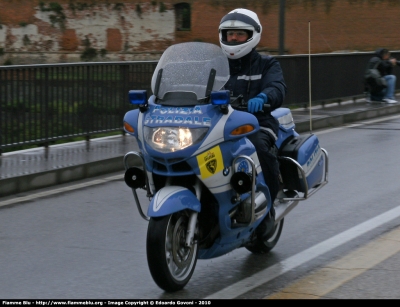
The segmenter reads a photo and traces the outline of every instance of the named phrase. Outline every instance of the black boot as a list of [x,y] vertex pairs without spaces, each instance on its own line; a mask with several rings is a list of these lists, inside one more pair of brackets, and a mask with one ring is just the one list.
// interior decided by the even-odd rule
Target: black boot
[[274,233],[275,229],[275,210],[273,206],[272,207],[265,218],[263,219],[259,225],[256,230],[257,237],[265,241],[272,237]]

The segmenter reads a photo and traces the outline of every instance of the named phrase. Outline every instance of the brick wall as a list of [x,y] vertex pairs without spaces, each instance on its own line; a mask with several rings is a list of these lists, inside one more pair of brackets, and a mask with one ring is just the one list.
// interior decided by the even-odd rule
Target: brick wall
[[[320,0],[316,1],[308,0],[286,0],[285,15],[285,50],[290,54],[296,54],[309,53],[309,25],[311,37],[311,53],[326,53],[340,51],[372,51],[379,47],[385,47],[391,50],[400,50],[400,1],[384,0],[379,1],[373,0]],[[246,8],[253,10],[257,13],[263,27],[263,35],[259,45],[275,53],[279,47],[279,0],[274,1],[193,1],[193,24],[192,37],[218,43],[218,38],[216,30],[219,22],[225,13],[246,3]]]
[[[67,62],[81,61],[83,55],[90,47],[95,54],[85,60],[103,61],[118,60],[157,60],[164,49],[174,43],[189,41],[203,41],[218,44],[218,34],[217,30],[220,19],[229,11],[238,7],[244,7],[257,12],[263,27],[263,35],[258,47],[270,53],[276,53],[279,46],[279,0],[229,0],[213,1],[209,0],[185,1],[191,5],[191,31],[176,31],[174,5],[184,1],[178,1],[92,0],[0,0],[0,65],[6,62],[16,64]],[[372,51],[379,47],[385,47],[391,50],[400,50],[400,0],[286,0],[285,13],[285,49],[287,54],[303,54],[309,51],[309,26],[311,37],[311,53],[325,53],[343,51]]]

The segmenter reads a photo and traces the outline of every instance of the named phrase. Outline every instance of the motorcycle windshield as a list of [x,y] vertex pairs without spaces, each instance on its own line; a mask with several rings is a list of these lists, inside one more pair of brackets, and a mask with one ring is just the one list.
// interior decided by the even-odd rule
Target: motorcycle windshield
[[200,42],[189,42],[173,45],[167,48],[161,57],[152,76],[151,88],[155,96],[162,100],[166,100],[167,97],[174,96],[169,93],[193,93],[197,96],[190,94],[188,96],[197,97],[197,100],[203,99],[209,96],[210,92],[221,90],[229,78],[229,66],[228,59],[219,46],[213,44]]

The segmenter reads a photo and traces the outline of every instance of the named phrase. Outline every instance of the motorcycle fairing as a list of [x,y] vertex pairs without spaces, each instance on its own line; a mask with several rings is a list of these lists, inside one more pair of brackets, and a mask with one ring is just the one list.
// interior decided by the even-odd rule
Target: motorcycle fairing
[[[212,130],[207,134],[205,138],[201,144],[193,154],[193,155],[197,155],[218,144],[222,143],[224,140],[224,136],[223,132],[226,124],[230,116],[233,112],[233,109],[230,108],[227,115],[223,115],[218,121],[212,121]],[[217,112],[221,113],[218,107]]]
[[[258,182],[263,182],[263,176],[261,168],[254,146],[248,139],[231,135],[231,132],[240,124],[248,124],[258,128],[258,123],[256,119],[253,115],[246,112],[237,111],[230,107],[228,115],[222,115],[220,111],[214,106],[208,105],[201,106],[194,108],[186,108],[181,112],[191,114],[205,114],[206,118],[211,118],[211,124],[218,123],[210,130],[201,144],[196,146],[199,148],[194,152],[195,145],[180,151],[172,153],[162,154],[162,157],[157,157],[156,151],[144,144],[142,126],[146,121],[146,116],[150,117],[152,113],[174,114],[177,111],[171,107],[163,108],[155,105],[153,98],[149,98],[149,111],[140,114],[136,120],[138,129],[138,140],[139,146],[145,153],[146,168],[148,172],[149,181],[152,191],[154,187],[152,179],[152,173],[156,173],[166,176],[183,175],[175,169],[170,172],[168,167],[172,165],[169,161],[181,161],[185,160],[191,167],[191,171],[197,175],[197,176],[220,202],[225,202],[233,196],[230,184],[230,179],[233,173],[232,166],[233,157],[242,154],[250,157],[255,163]],[[153,168],[154,161],[158,161],[166,165],[167,170],[162,172]],[[147,120],[151,125],[160,126],[166,118],[158,119],[153,117],[153,121]],[[241,160],[239,159],[235,166],[235,172],[243,170],[240,169]],[[219,144],[218,146],[210,147],[210,145]],[[208,159],[208,161],[200,162],[203,159]],[[188,125],[186,126],[193,127],[198,125]],[[147,158],[153,156],[152,160]],[[266,194],[266,199],[270,196]],[[169,122],[170,125],[175,125]]]
[[159,190],[154,196],[149,205],[147,215],[150,217],[158,217],[165,216],[169,214],[187,209],[194,210],[192,211],[200,212],[201,206],[200,202],[194,194],[189,190],[183,187],[179,186],[168,186]]
[[[231,191],[230,180],[233,174],[232,163],[234,157],[238,155],[239,152],[252,158],[256,166],[257,175],[262,172],[254,146],[247,138],[243,138],[230,142],[226,142],[222,143],[218,146],[218,150],[221,154],[223,159],[221,168],[218,168],[219,171],[212,174],[207,168],[199,169],[199,157],[203,157],[203,154],[196,156],[195,159],[189,159],[187,162],[195,172],[199,179],[205,184],[212,194],[217,195],[224,192]],[[238,168],[240,163],[240,159],[235,166],[235,172],[239,171]],[[204,153],[209,153],[210,155],[215,154],[213,151],[207,151]],[[220,165],[218,161],[215,161]]]
[[[259,130],[259,125],[258,121],[254,115],[250,113],[241,111],[235,111],[230,114],[230,115],[228,119],[224,128],[224,139],[226,140],[230,140],[238,138],[242,138],[243,136],[247,136]],[[238,123],[240,123],[240,126],[250,125],[251,126],[255,128],[252,132],[245,134],[236,135],[232,135],[232,131],[238,127]]]
[[129,111],[124,115],[124,117],[123,122],[127,122],[130,126],[134,128],[134,132],[133,133],[128,131],[125,131],[129,134],[135,137],[136,139],[138,136],[138,131],[137,126],[138,128],[137,121],[138,123],[139,110],[137,109]]
[[[220,208],[219,216],[219,226],[220,234],[211,247],[206,249],[200,249],[198,255],[198,259],[209,259],[221,256],[241,246],[247,242],[252,234],[254,229],[261,223],[262,219],[257,220],[248,226],[236,228],[232,228],[232,222],[229,216],[229,207],[224,206],[223,208]],[[257,184],[257,190],[261,191],[265,196],[267,200],[267,211],[269,211],[272,204],[268,187],[267,187],[263,181]],[[222,196],[221,194],[219,195],[215,195],[217,199]],[[248,195],[243,195],[243,199],[246,199]],[[227,198],[220,200],[226,202]]]
[[[163,107],[154,103],[154,99],[152,97],[149,101],[148,111],[140,113],[136,124],[129,123],[138,130],[138,144],[140,149],[144,152],[146,157],[151,157],[155,160],[163,164],[166,168],[161,175],[183,175],[178,173],[176,169],[172,171],[170,167],[172,164],[184,161],[192,157],[203,153],[217,145],[227,141],[237,139],[239,136],[232,136],[231,133],[237,126],[239,116],[246,116],[244,112],[235,111],[231,108],[226,116],[220,111],[218,106],[210,105],[199,105],[194,107],[186,108]],[[178,127],[182,125],[181,120],[185,119],[184,126],[190,128],[209,127],[209,130],[203,140],[197,144],[188,147],[174,152],[164,153],[155,150],[144,142],[144,132],[142,128],[145,125],[149,127],[172,126]],[[259,126],[256,118],[249,113],[246,122],[256,128]],[[146,166],[148,170],[158,172],[157,168],[154,171],[151,161],[147,161]],[[196,175],[200,175],[197,170]]]
[[[204,147],[210,134],[212,135],[220,141],[223,137],[222,133],[218,133],[218,127],[214,127],[211,123],[216,123],[224,120],[223,114],[219,110],[218,106],[210,105],[200,105],[192,107],[164,107],[156,104],[149,100],[149,107],[147,111],[141,115],[141,123],[138,128],[139,129],[138,136],[146,152],[152,157],[164,160],[167,165],[172,161],[176,162],[180,158],[183,160],[194,155],[197,150],[198,152],[199,147]],[[144,132],[141,126],[156,127],[166,126],[175,127],[183,126],[193,129],[200,128],[210,128],[204,139],[200,142],[178,151],[168,153],[156,151],[143,141],[144,139]],[[212,148],[212,144],[208,144],[207,148]],[[219,143],[216,140],[214,144]],[[205,147],[202,151],[207,150]]]
[[224,164],[220,146],[216,146],[211,148],[204,152],[196,156],[197,164],[200,173],[199,178],[203,181],[211,177],[217,173],[220,173],[224,168]]

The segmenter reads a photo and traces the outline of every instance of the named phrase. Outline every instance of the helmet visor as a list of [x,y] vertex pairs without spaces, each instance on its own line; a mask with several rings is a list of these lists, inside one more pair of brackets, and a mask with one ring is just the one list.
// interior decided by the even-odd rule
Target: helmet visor
[[[222,24],[227,21],[231,21],[232,23],[232,28],[238,27],[234,25],[236,23],[233,21],[239,21],[248,25],[252,26],[256,32],[260,33],[261,29],[260,25],[253,19],[247,15],[236,12],[225,15],[220,22],[220,28]],[[230,26],[225,26],[228,27]]]

